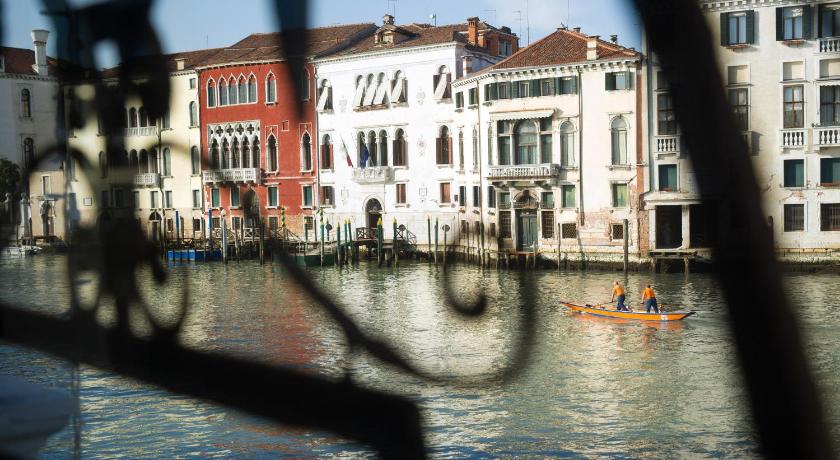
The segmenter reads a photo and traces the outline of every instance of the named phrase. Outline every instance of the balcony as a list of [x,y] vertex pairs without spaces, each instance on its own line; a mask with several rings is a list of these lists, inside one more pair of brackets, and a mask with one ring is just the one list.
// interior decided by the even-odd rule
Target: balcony
[[807,144],[807,130],[803,128],[799,128],[795,129],[786,129],[780,130],[780,139],[779,144],[781,148],[804,148]]
[[393,180],[393,169],[388,166],[373,166],[375,167],[358,168],[354,168],[352,177],[355,182],[362,184],[367,184],[384,183]]
[[124,133],[125,137],[136,137],[153,136],[157,136],[158,132],[158,128],[155,126],[148,126],[146,127],[137,127],[125,128]]
[[556,164],[543,164],[539,165],[526,165],[504,166],[491,166],[487,174],[487,179],[504,180],[517,180],[521,179],[526,180],[552,179],[558,177],[560,172],[560,167]]
[[656,136],[654,140],[655,152],[657,154],[680,153],[680,136],[676,135],[670,135],[668,136]]
[[134,176],[134,187],[159,187],[160,181],[160,173],[142,173]]
[[814,128],[814,133],[815,143],[819,148],[840,146],[840,126],[836,126],[834,127],[830,127]]
[[209,170],[202,172],[203,183],[239,182],[244,183],[246,182],[257,183],[261,182],[261,174],[259,168],[230,168],[232,169]]
[[819,38],[819,46],[818,53],[840,53],[840,37],[831,37],[827,38]]

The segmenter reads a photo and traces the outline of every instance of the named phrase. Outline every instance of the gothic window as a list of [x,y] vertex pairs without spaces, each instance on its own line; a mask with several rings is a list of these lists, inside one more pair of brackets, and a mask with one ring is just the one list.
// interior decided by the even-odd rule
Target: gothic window
[[405,134],[402,129],[397,129],[395,134],[395,138],[393,142],[393,147],[392,151],[393,159],[393,166],[407,166],[407,154],[406,147]]
[[439,136],[436,140],[436,163],[440,165],[452,165],[452,157],[451,153],[452,147],[452,141],[450,136],[448,127],[442,126],[439,132]]
[[569,121],[565,121],[560,128],[560,162],[562,166],[572,166],[575,164],[574,143],[574,125]]
[[221,79],[218,86],[219,96],[219,106],[224,106],[228,104],[228,97],[227,84],[225,80]]
[[304,133],[301,144],[301,170],[306,171],[312,170],[311,138],[308,133]]
[[30,90],[25,88],[21,92],[21,116],[25,118],[31,118],[31,95]]
[[277,164],[278,160],[276,139],[271,135],[268,140],[267,165],[268,171],[277,171]]
[[216,92],[214,80],[210,79],[207,83],[207,107],[215,107],[216,103]]
[[627,122],[621,117],[616,117],[611,124],[611,141],[612,163],[614,165],[624,165],[628,164],[627,149]]
[[266,81],[266,103],[272,103],[276,102],[276,83],[275,78],[273,74],[269,74]]
[[248,102],[253,103],[257,102],[257,87],[256,78],[254,75],[250,75],[248,82]]
[[439,69],[437,74],[433,76],[434,97],[438,100],[447,99],[451,97],[451,77],[449,69],[445,66],[441,66]]
[[249,101],[247,91],[247,85],[244,76],[241,76],[238,81],[238,100],[241,105]]

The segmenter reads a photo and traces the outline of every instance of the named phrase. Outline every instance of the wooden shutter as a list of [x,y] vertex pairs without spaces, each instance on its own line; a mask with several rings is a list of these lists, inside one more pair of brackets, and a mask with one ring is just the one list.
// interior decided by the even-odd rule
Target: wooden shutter
[[447,164],[452,164],[452,137],[448,135],[447,140]]
[[484,97],[485,101],[491,100],[490,99],[490,84],[485,84],[484,87]]
[[[813,38],[812,29],[812,6],[803,6],[803,39],[809,39]],[[748,32],[749,30],[749,22],[748,24]],[[749,12],[752,13],[752,11]]]
[[624,72],[626,80],[626,86],[625,84],[626,89],[630,90],[634,89],[634,72],[630,71],[625,71],[627,72]]
[[776,41],[784,41],[784,8],[776,8]]
[[399,142],[397,139],[393,139],[395,140],[392,140],[392,148],[393,156],[392,161],[395,167],[401,165],[401,155],[399,151]]
[[605,89],[608,90],[615,90],[616,88],[616,74],[611,72],[605,74]]
[[514,81],[510,82],[510,90],[509,92],[511,100],[519,97],[518,92],[519,85],[517,81]]
[[728,33],[728,13],[720,13],[720,40],[721,46],[726,46],[729,44]]
[[439,164],[443,164],[441,157],[442,144],[443,139],[439,137],[437,138],[436,139],[436,163]]
[[570,94],[577,94],[578,92],[578,79],[576,76],[572,76],[574,77],[571,77],[571,89]]
[[746,42],[750,44],[755,44],[755,28],[754,23],[755,19],[755,15],[753,10],[747,10],[746,13]]
[[490,86],[490,100],[494,100],[498,99],[498,83],[492,83]]
[[535,79],[530,81],[529,88],[529,96],[534,97],[540,96],[541,94],[541,84],[542,80],[540,79]]
[[817,8],[817,37],[821,38],[824,36],[823,33],[823,27],[822,25],[823,23],[824,5],[818,5]]

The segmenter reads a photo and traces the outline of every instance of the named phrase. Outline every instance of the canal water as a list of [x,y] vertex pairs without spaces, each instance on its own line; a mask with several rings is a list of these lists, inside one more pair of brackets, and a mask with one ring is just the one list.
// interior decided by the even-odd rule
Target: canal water
[[[147,272],[138,275],[145,297],[155,310],[178,302],[183,284],[190,286],[192,306],[180,339],[186,346],[229,353],[337,379],[349,372],[362,386],[390,391],[413,399],[421,408],[427,444],[432,457],[582,456],[587,457],[752,457],[758,453],[719,288],[712,275],[631,273],[627,278],[615,273],[538,271],[525,274],[536,288],[538,320],[528,367],[511,382],[492,381],[478,386],[441,385],[411,377],[363,354],[349,355],[343,336],[327,314],[296,287],[280,266],[245,262],[228,264],[172,265],[168,284],[157,287]],[[388,343],[420,369],[439,374],[484,375],[505,367],[520,327],[522,285],[517,273],[455,266],[450,279],[458,295],[466,301],[483,292],[489,299],[488,311],[476,320],[459,317],[443,300],[441,269],[424,263],[403,263],[398,269],[365,265],[340,271],[334,267],[308,269],[312,279],[330,292],[364,331]],[[82,365],[79,375],[81,420],[79,447],[84,458],[246,457],[253,458],[304,457],[316,455],[348,457],[375,456],[366,447],[328,434],[273,425],[264,420],[167,392]],[[814,374],[821,390],[832,437],[840,446],[840,321],[836,312],[840,286],[836,275],[786,274],[786,289],[797,308]],[[0,299],[57,314],[70,304],[64,256],[49,255],[0,261]],[[638,305],[642,287],[653,282],[661,302],[685,305],[699,313],[683,322],[669,325],[635,323],[570,314],[557,301],[594,302],[609,299],[611,281],[617,277],[627,283],[631,304]],[[72,367],[66,362],[14,346],[0,344],[0,374],[14,375],[67,392],[73,380]],[[49,439],[42,458],[68,458],[74,450],[74,427],[70,426]],[[76,283],[89,296],[98,281],[88,273]],[[106,301],[99,317],[105,325],[112,319]],[[139,335],[149,330],[137,314],[134,329]]]

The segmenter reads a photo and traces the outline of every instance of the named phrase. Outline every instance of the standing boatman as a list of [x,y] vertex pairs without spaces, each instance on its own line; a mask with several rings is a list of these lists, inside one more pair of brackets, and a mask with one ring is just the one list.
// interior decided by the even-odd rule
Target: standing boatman
[[613,284],[613,288],[611,302],[615,300],[617,301],[616,307],[618,311],[630,311],[625,304],[625,291],[617,279]]
[[659,312],[658,306],[656,298],[655,293],[650,284],[643,290],[643,298],[642,300],[645,305],[646,311],[649,314],[652,307],[654,312],[658,314]]

